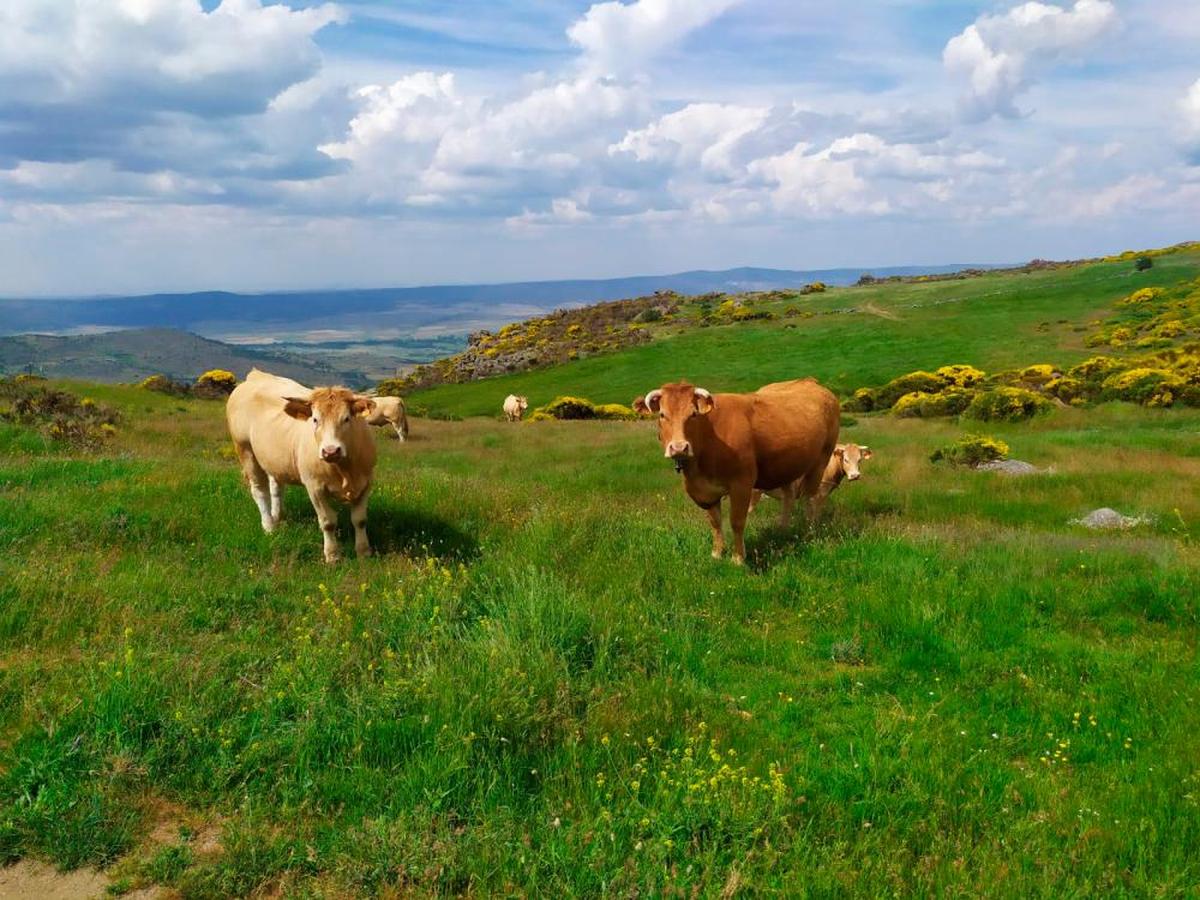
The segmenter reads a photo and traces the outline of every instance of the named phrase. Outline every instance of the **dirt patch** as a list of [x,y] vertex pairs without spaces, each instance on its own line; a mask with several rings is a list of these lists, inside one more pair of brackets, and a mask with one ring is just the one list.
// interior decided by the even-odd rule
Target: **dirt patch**
[[52,867],[38,862],[26,860],[0,870],[0,898],[7,900],[91,900],[105,897],[108,880],[104,874],[92,869],[81,869],[67,873],[61,873]]

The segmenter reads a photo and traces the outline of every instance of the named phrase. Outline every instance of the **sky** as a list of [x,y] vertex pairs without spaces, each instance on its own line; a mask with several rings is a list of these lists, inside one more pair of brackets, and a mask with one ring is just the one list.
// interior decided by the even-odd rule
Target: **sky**
[[1003,262],[1088,256],[1200,238],[1200,3],[1195,0],[1059,0],[1055,3],[984,0],[444,0],[4,0],[0,5],[0,295],[12,297],[216,289],[261,290],[601,277],[751,265],[789,268]]

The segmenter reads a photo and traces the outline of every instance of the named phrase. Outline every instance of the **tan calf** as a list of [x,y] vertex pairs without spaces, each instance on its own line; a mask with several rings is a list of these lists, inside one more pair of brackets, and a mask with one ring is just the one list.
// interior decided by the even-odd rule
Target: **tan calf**
[[[868,446],[851,443],[837,445],[825,468],[818,493],[818,500],[821,505],[843,480],[856,481],[862,476],[860,466],[863,461],[872,458],[873,454]],[[764,492],[756,489],[751,504],[751,511],[756,507],[764,493],[777,499],[782,499],[782,493],[778,491]],[[817,511],[818,515],[820,511],[819,505]]]
[[374,400],[339,387],[308,388],[290,380],[252,369],[246,380],[233,391],[227,402],[228,427],[253,498],[259,510],[264,531],[272,532],[280,520],[282,486],[301,483],[308,493],[323,534],[325,561],[334,563],[339,557],[335,500],[350,504],[357,555],[364,556],[371,552],[366,530],[367,502],[371,488],[376,454],[373,436],[364,418],[374,412]]
[[507,422],[520,421],[528,406],[528,402],[527,397],[509,394],[506,398],[503,404],[503,411]]

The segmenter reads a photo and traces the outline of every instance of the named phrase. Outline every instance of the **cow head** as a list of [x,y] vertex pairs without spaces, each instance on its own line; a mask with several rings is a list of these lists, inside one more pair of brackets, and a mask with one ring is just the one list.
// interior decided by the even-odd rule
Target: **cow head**
[[370,416],[375,411],[375,403],[372,398],[356,394],[344,388],[315,388],[308,397],[283,397],[286,415],[299,420],[307,420],[311,422],[321,458],[327,462],[336,463],[344,460],[347,455],[347,441],[358,418]]
[[850,443],[836,447],[834,454],[841,460],[841,464],[847,480],[852,481],[858,480],[861,476],[860,466],[861,462],[870,459],[873,455],[869,447]]
[[527,397],[523,396],[518,396],[517,399],[519,408],[524,412],[528,407],[528,402]]
[[665,385],[634,400],[634,409],[642,415],[658,415],[659,439],[663,446],[665,457],[679,461],[690,458],[695,454],[692,445],[685,433],[686,424],[694,417],[708,414],[715,406],[712,396],[708,391],[686,383]]

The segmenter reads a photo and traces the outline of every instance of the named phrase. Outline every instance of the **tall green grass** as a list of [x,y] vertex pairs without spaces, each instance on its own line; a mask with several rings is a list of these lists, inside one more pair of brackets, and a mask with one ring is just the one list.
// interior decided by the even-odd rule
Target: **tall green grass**
[[[379,557],[325,567],[309,502],[297,489],[286,498],[287,525],[268,537],[227,453],[220,404],[104,387],[94,395],[123,409],[126,425],[104,453],[81,456],[15,435],[0,458],[0,860],[36,855],[63,866],[110,865],[120,887],[162,883],[187,895],[559,894],[1007,895],[1011,896],[1188,895],[1200,881],[1196,733],[1200,725],[1196,654],[1200,514],[1197,412],[1112,405],[996,429],[1017,455],[1053,472],[1024,479],[934,467],[927,454],[959,433],[952,424],[865,417],[845,433],[877,450],[862,481],[839,489],[816,536],[776,530],[768,500],[751,522],[746,569],[710,560],[705,519],[685,498],[647,423],[415,422],[409,444],[383,439],[369,526]],[[1092,535],[1068,521],[1102,504],[1154,520],[1132,533]]]

